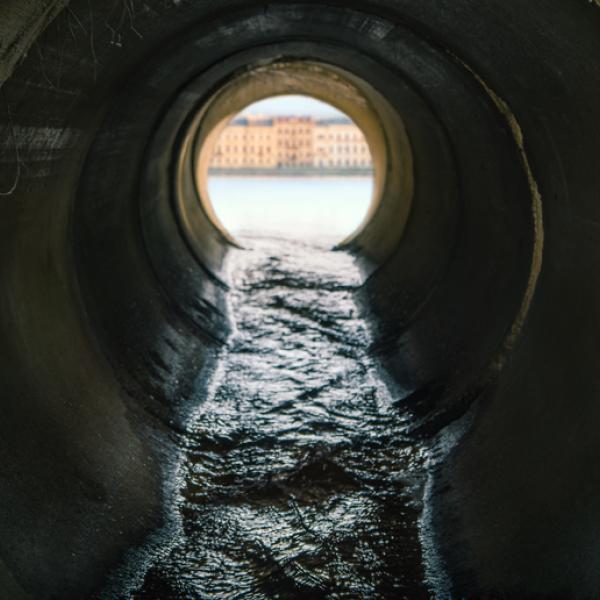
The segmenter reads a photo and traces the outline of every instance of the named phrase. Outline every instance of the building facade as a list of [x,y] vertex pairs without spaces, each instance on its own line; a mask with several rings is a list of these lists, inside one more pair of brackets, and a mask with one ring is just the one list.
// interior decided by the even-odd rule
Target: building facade
[[277,152],[277,132],[272,119],[264,118],[249,118],[237,119],[227,126],[222,133],[214,152],[211,167],[219,169],[244,169],[261,168],[272,169],[276,167],[279,159]]
[[278,117],[274,119],[277,142],[278,168],[300,167],[310,167],[313,163],[313,132],[315,124],[311,117]]
[[365,138],[362,132],[351,120],[342,118],[318,121],[314,128],[314,156],[313,163],[315,167],[322,168],[356,169],[365,168],[370,168],[372,164],[371,154]]
[[369,170],[372,166],[371,155],[362,131],[349,119],[342,118],[319,120],[306,116],[250,116],[233,120],[224,130],[215,149],[210,169],[219,170],[253,169],[266,170],[305,169],[314,170]]

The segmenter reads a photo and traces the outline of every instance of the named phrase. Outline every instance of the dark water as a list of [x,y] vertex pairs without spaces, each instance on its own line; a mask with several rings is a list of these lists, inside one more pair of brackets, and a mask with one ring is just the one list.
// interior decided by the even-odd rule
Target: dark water
[[182,532],[170,550],[147,572],[142,588],[132,596],[137,599],[330,599],[428,598],[423,582],[417,522],[421,511],[423,453],[404,437],[404,421],[367,350],[372,340],[369,328],[353,297],[360,276],[349,255],[298,242],[252,239],[253,250],[235,253],[230,264],[233,286],[230,309],[235,328],[214,375],[208,398],[200,406],[185,447],[184,483],[177,508],[181,512]]

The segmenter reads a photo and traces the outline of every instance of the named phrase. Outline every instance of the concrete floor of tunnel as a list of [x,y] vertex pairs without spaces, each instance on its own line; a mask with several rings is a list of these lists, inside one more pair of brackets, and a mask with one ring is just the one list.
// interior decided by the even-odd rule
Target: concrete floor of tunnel
[[430,598],[421,559],[419,527],[424,480],[425,447],[406,436],[406,418],[382,379],[379,366],[369,351],[373,339],[367,319],[353,297],[362,280],[350,254],[330,251],[326,242],[248,236],[241,238],[247,250],[232,251],[228,267],[232,283],[230,305],[233,333],[221,353],[208,387],[182,440],[182,485],[172,510],[180,512],[178,534],[164,547],[156,549],[155,561],[132,596],[138,600],[215,597],[222,598]]

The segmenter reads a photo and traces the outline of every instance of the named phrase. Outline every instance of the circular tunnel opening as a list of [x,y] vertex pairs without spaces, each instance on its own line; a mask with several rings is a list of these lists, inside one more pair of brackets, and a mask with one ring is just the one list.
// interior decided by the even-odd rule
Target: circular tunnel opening
[[[195,223],[208,221],[225,244],[237,245],[235,239],[216,212],[209,184],[219,141],[229,125],[243,111],[256,103],[272,98],[301,96],[328,106],[329,114],[345,122],[324,124],[332,128],[353,128],[352,134],[343,133],[357,140],[340,140],[344,153],[327,159],[326,140],[313,139],[320,124],[315,122],[310,140],[304,140],[303,152],[294,152],[284,146],[276,166],[291,174],[294,169],[322,171],[339,169],[338,173],[345,175],[354,169],[354,174],[370,176],[371,181],[363,179],[360,201],[357,188],[348,186],[345,193],[337,194],[329,181],[330,190],[323,190],[317,197],[311,189],[299,196],[308,198],[321,215],[307,216],[309,206],[297,207],[294,225],[287,219],[289,228],[327,232],[332,246],[361,248],[364,255],[373,259],[371,269],[379,257],[388,256],[402,236],[410,210],[413,186],[411,147],[401,115],[366,79],[329,61],[304,58],[306,51],[302,44],[289,43],[282,46],[263,47],[247,55],[241,54],[219,65],[212,93],[198,106],[185,131],[177,165],[176,199],[180,222],[191,246],[198,248],[201,233]],[[356,197],[354,215],[334,209],[334,205],[350,193]],[[280,122],[280,129],[299,128],[305,134],[309,126]],[[394,230],[385,230],[384,222],[391,217],[394,221]],[[323,156],[308,157],[316,147]],[[296,161],[313,164],[291,165],[293,155]],[[329,50],[323,45],[320,52],[326,56]],[[331,131],[335,142],[338,133]],[[252,159],[257,160],[256,146]],[[303,115],[286,115],[297,119]],[[320,204],[319,198],[328,199]]]
[[366,219],[373,200],[373,168],[369,145],[361,129],[343,112],[324,102],[302,95],[282,95],[261,100],[246,107],[227,124],[215,145],[208,173],[207,193],[204,203],[210,204],[216,226],[225,230],[237,241],[252,235],[274,235],[323,243],[332,246],[352,236]]

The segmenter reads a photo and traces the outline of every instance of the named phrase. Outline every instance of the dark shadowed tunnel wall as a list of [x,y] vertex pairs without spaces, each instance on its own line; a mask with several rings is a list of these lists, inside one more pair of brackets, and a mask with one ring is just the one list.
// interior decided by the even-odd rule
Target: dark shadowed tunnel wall
[[[194,173],[201,145],[239,102],[254,100],[276,90],[309,91],[346,109],[368,134],[378,169],[377,196],[369,223],[346,245],[359,259],[366,279],[359,295],[374,317],[378,334],[374,347],[394,381],[400,405],[411,412],[412,433],[433,447],[422,537],[428,578],[438,597],[595,597],[600,589],[599,360],[600,252],[600,7],[585,0],[540,0],[534,3],[462,0],[332,0],[326,3],[183,0],[105,1],[7,0],[0,6],[0,363],[2,392],[0,427],[0,598],[85,598],[96,592],[122,555],[162,524],[166,474],[175,459],[171,433],[182,428],[191,406],[190,394],[229,332],[223,305],[228,286],[221,269],[229,240],[213,226],[199,198]],[[245,78],[246,88],[232,105],[215,108],[215,98]]]

